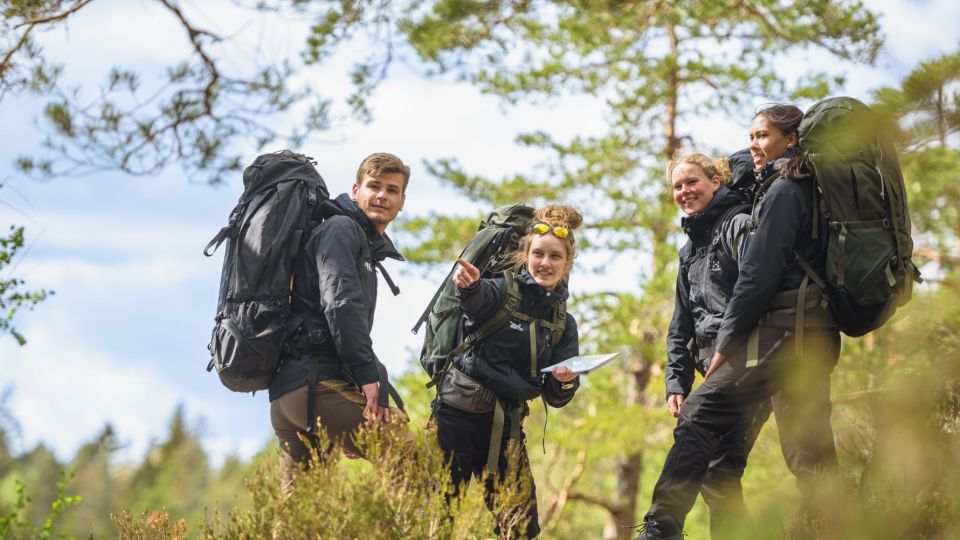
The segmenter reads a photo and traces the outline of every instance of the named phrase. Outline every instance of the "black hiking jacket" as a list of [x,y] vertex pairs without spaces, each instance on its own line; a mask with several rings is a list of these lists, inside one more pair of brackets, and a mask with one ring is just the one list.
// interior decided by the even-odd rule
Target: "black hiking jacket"
[[[689,239],[680,251],[680,261],[676,283],[675,306],[667,337],[667,363],[665,377],[667,396],[674,394],[689,395],[695,376],[694,369],[703,373],[708,369],[709,357],[698,353],[699,349],[711,347],[715,338],[738,276],[734,253],[736,233],[747,225],[749,208],[744,194],[721,185],[707,207],[700,213],[682,218],[681,225]],[[744,249],[741,242],[738,250],[741,255]]]
[[[539,370],[580,354],[577,325],[573,315],[567,312],[562,336],[554,349],[551,342],[552,331],[537,325],[537,375],[531,378],[530,340],[528,323],[515,319],[478,342],[452,360],[455,367],[493,392],[498,398],[513,406],[542,395],[547,403],[554,407],[562,407],[572,399],[579,385],[578,377],[567,390],[549,373],[539,373]],[[462,310],[463,335],[468,335],[501,308],[507,293],[504,276],[484,278],[472,287],[456,290]],[[562,281],[552,293],[536,283],[524,267],[514,276],[520,285],[521,301],[518,311],[532,317],[549,320],[553,317],[554,308],[557,303],[566,300],[568,293],[566,284]]]
[[342,194],[325,204],[334,206],[338,214],[330,216],[310,232],[299,268],[294,272],[293,313],[306,315],[304,322],[288,341],[278,372],[269,389],[269,397],[271,401],[314,380],[336,379],[348,381],[359,386],[380,380],[381,386],[381,405],[385,404],[386,372],[374,353],[370,336],[377,299],[377,262],[389,258],[404,260],[387,235],[381,235],[348,194]]
[[775,180],[760,197],[752,216],[751,232],[743,237],[745,248],[740,264],[739,275],[716,337],[716,349],[727,356],[745,338],[769,309],[775,293],[798,289],[804,276],[803,270],[796,262],[796,253],[820,275],[824,275],[825,259],[824,239],[826,231],[820,230],[819,239],[812,239],[812,226],[823,227],[819,216],[814,220],[814,178],[808,177],[802,179],[782,178]]

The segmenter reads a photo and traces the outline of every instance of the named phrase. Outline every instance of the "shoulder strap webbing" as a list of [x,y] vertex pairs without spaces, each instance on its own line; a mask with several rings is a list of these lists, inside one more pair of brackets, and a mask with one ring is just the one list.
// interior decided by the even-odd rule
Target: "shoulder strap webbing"
[[510,423],[510,433],[506,436],[520,444],[522,424],[525,414],[523,406],[512,407],[507,414],[503,403],[498,399],[495,403],[494,415],[485,473],[488,478],[494,478],[498,471],[498,465],[500,453],[500,448],[503,443],[503,438],[505,427],[505,420],[509,417]]
[[[411,330],[412,334],[417,334],[421,326],[428,318],[432,310],[453,274],[456,268],[457,264],[455,261],[453,265],[441,284],[437,289],[435,293],[423,312]],[[466,247],[459,256],[462,257]]]
[[566,300],[558,303],[555,307],[553,321],[555,325],[551,343],[552,347],[555,347],[559,342],[565,329],[566,309]]
[[503,273],[506,285],[506,293],[504,297],[504,302],[499,309],[473,332],[464,338],[461,343],[447,354],[443,367],[427,384],[428,388],[436,385],[442,380],[452,363],[453,359],[482,339],[507,324],[512,314],[516,313],[520,303],[520,294],[519,287],[516,283],[512,272],[507,271]]
[[[736,274],[738,270],[739,255],[738,251],[741,238],[747,231],[747,227],[741,227],[735,231],[732,241],[732,245],[726,246],[730,251],[728,254],[722,238],[717,240],[718,229],[723,227],[724,224],[732,220],[734,216],[746,212],[748,205],[744,204],[737,204],[727,209],[715,220],[714,224],[711,228],[710,241],[708,252],[713,254],[724,269],[731,273]],[[715,245],[718,243],[722,244],[719,246]]]
[[764,181],[756,191],[751,209],[751,216],[755,215],[756,208],[759,202],[772,184],[775,181],[781,177],[780,172],[774,172],[769,178]]
[[400,289],[393,281],[379,259],[375,264],[380,273],[390,288],[393,295],[396,296],[400,294]]

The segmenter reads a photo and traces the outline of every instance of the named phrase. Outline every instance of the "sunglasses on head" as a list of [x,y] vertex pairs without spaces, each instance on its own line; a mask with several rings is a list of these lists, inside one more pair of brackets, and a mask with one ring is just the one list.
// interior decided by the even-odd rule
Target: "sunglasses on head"
[[568,228],[560,226],[555,226],[540,222],[536,222],[531,227],[531,231],[536,234],[541,235],[552,232],[554,236],[560,239],[564,239],[568,237],[569,233]]

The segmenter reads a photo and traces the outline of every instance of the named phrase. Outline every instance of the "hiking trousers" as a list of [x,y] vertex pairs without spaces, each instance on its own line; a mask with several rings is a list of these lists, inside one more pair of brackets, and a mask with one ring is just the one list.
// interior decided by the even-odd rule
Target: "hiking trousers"
[[[283,474],[281,485],[283,492],[290,489],[294,468],[308,468],[312,449],[303,443],[300,437],[306,435],[308,425],[315,422],[323,429],[329,441],[328,448],[317,449],[324,452],[338,442],[347,454],[359,457],[363,454],[357,447],[352,435],[365,421],[363,414],[366,404],[365,396],[357,386],[342,380],[321,380],[316,383],[315,408],[317,419],[307,420],[308,385],[304,385],[284,394],[270,403],[271,424],[279,440],[281,467]],[[405,416],[396,409],[390,409],[396,424],[405,426]],[[408,439],[413,437],[413,433],[408,433]]]
[[494,478],[485,474],[493,424],[493,413],[474,413],[462,411],[440,401],[434,414],[439,444],[450,467],[450,472],[455,491],[454,496],[475,477],[484,483],[486,507],[493,513],[497,527],[496,532],[500,538],[535,538],[540,532],[535,486],[525,445],[525,435],[520,429],[520,440],[515,440],[508,438],[511,426],[509,417],[505,418],[504,432],[499,453],[496,481],[508,480],[522,490],[529,490],[521,507],[497,509],[497,487]]
[[798,359],[790,333],[779,329],[762,327],[759,335],[761,364],[747,368],[745,346],[732,352],[723,364],[684,401],[674,434],[675,442],[668,454],[653,493],[653,501],[648,515],[661,521],[669,519],[681,527],[708,475],[711,462],[721,455],[724,441],[744,440],[742,460],[745,467],[746,456],[771,408],[776,414],[780,429],[781,446],[789,469],[796,476],[802,496],[806,499],[813,496],[812,485],[817,474],[836,467],[837,460],[830,420],[830,374],[839,356],[840,338],[836,331],[805,331],[804,356]]

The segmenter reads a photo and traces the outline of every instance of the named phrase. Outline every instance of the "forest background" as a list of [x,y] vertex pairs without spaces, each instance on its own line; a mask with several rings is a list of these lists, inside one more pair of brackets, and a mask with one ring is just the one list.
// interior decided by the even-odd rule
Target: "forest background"
[[[54,529],[68,535],[116,536],[120,530],[109,518],[125,507],[134,515],[163,508],[197,535],[216,509],[258,512],[282,503],[252,505],[275,458],[264,397],[229,394],[205,371],[205,344],[215,302],[220,261],[201,257],[198,251],[223,223],[239,192],[239,168],[261,149],[296,147],[315,157],[333,193],[347,190],[357,163],[370,151],[393,151],[415,166],[407,206],[392,234],[412,264],[390,265],[404,292],[396,299],[382,293],[374,336],[376,349],[406,393],[416,427],[423,426],[429,397],[414,359],[420,343],[408,330],[483,209],[507,202],[574,201],[587,213],[586,248],[573,277],[574,305],[587,352],[622,351],[626,360],[592,375],[572,405],[551,415],[542,453],[543,411],[536,408],[527,423],[546,538],[625,537],[640,518],[672,435],[663,400],[664,333],[671,312],[679,218],[660,172],[666,157],[681,148],[726,154],[744,146],[752,110],[766,101],[793,101],[805,107],[824,95],[849,94],[875,105],[894,121],[914,221],[917,259],[928,279],[891,325],[865,339],[847,340],[834,380],[836,433],[846,476],[858,491],[842,506],[863,538],[948,537],[957,533],[958,502],[948,487],[959,469],[956,353],[960,323],[954,267],[960,254],[958,65],[960,8],[949,2],[468,2],[444,0],[407,2],[0,0],[0,164],[0,237],[0,373],[0,516],[18,516],[0,524],[42,527],[53,503],[82,497],[55,520]],[[747,499],[767,528],[788,522],[797,496],[779,453],[773,421],[763,431],[744,481]],[[363,486],[374,470],[352,462],[342,468],[343,481]],[[692,538],[706,538],[706,511],[699,503],[686,526]],[[61,471],[69,477],[58,500]]]

